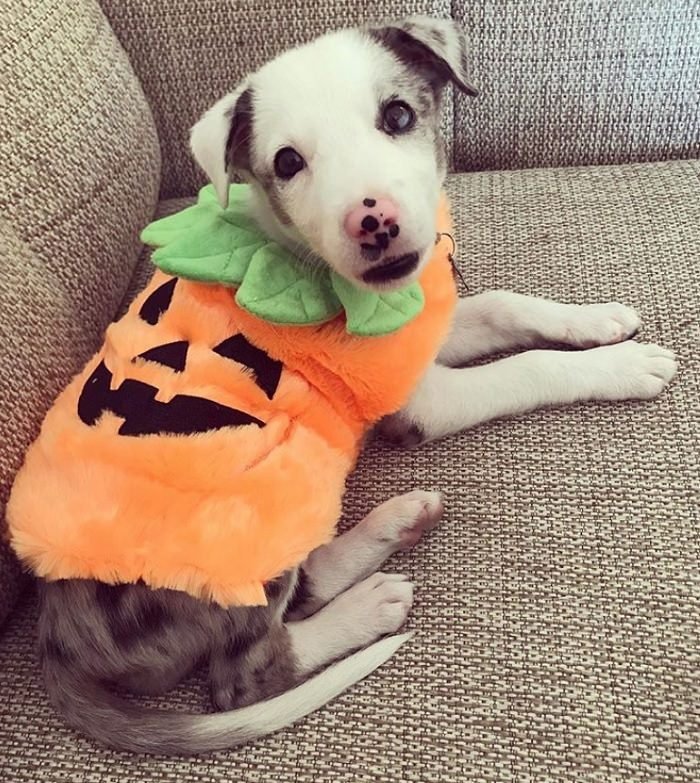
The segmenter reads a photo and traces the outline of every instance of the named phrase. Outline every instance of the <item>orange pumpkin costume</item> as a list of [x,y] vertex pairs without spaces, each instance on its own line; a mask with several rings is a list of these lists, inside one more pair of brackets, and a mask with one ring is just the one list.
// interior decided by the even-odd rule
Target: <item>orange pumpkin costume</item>
[[[279,326],[260,319],[236,305],[231,288],[170,277],[158,271],[121,320],[108,327],[104,346],[56,400],[17,477],[7,509],[12,545],[21,559],[43,579],[91,578],[112,584],[142,580],[150,586],[178,589],[225,606],[266,604],[264,584],[302,562],[312,550],[332,539],[340,512],[345,480],[354,464],[364,434],[379,419],[403,406],[448,333],[456,298],[448,237],[442,237],[420,279],[426,302],[419,315],[392,334],[363,338],[346,333],[343,315],[318,326]],[[439,232],[450,231],[447,205],[441,203],[437,223]]]

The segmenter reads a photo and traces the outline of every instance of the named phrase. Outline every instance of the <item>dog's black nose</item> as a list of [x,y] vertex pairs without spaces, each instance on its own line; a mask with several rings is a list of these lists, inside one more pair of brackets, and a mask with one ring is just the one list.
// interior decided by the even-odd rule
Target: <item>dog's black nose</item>
[[388,198],[376,198],[366,197],[346,215],[344,227],[346,232],[351,238],[359,241],[364,257],[371,261],[377,260],[388,247],[392,239],[398,236],[400,232],[398,204]]

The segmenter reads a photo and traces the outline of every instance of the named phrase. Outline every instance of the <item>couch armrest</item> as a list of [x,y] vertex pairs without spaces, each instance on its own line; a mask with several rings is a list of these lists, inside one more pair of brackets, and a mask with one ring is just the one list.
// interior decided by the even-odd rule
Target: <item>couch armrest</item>
[[[53,398],[100,343],[103,330],[115,314],[132,275],[140,248],[138,232],[151,217],[157,198],[160,158],[156,133],[146,101],[125,54],[94,0],[61,3],[54,0],[33,0],[4,15],[0,34],[3,68],[3,88],[7,109],[3,114],[0,246],[0,314],[0,357],[0,520],[13,477]],[[18,585],[17,566],[6,556],[0,557],[0,622],[10,606]]]

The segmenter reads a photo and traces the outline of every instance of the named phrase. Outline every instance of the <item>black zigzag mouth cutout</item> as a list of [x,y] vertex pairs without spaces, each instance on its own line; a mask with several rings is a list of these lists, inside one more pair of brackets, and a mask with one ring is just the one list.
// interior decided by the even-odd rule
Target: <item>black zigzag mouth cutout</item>
[[182,434],[187,435],[202,433],[227,427],[236,427],[252,424],[263,428],[264,422],[249,414],[207,399],[189,395],[177,395],[167,402],[161,402],[155,399],[158,389],[148,384],[132,379],[125,379],[117,389],[111,390],[112,374],[102,360],[83,387],[78,403],[78,415],[87,426],[94,426],[104,412],[110,411],[124,420],[118,431],[119,435],[134,436],[157,434]]

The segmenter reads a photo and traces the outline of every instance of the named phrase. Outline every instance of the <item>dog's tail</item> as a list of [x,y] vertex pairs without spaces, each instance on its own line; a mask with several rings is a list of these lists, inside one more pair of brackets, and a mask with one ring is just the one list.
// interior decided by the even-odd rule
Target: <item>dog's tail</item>
[[407,633],[386,638],[338,662],[291,690],[274,698],[233,711],[211,714],[185,714],[138,706],[117,697],[96,681],[87,681],[54,661],[46,660],[44,670],[49,696],[58,710],[72,727],[103,744],[118,750],[156,754],[180,754],[189,755],[226,749],[280,730],[319,708],[386,662],[413,633]]

